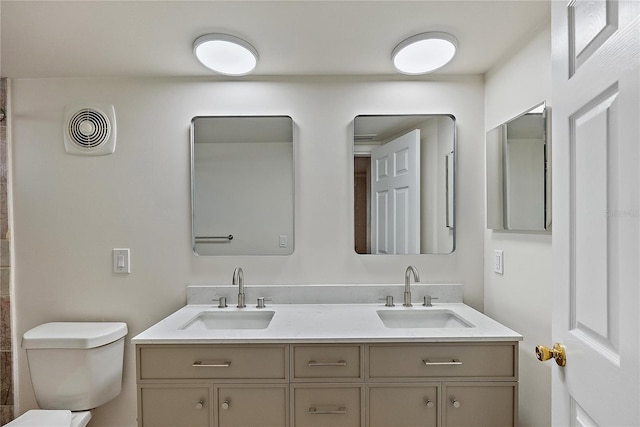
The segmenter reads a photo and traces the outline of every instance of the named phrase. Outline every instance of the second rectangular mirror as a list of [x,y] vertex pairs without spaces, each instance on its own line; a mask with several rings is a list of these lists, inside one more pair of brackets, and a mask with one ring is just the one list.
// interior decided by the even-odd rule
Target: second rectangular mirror
[[487,228],[497,230],[538,231],[546,230],[550,227],[551,217],[551,200],[550,171],[548,167],[549,147],[546,128],[547,118],[547,109],[543,103],[487,132],[486,139],[487,207]]
[[450,115],[359,115],[354,120],[354,211],[355,251],[360,254],[448,254],[455,250],[455,118]]

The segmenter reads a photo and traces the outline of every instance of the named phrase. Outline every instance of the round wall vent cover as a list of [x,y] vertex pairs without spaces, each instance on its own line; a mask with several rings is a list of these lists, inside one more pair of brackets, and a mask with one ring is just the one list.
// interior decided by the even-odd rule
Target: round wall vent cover
[[113,106],[99,107],[84,107],[68,109],[65,118],[65,130],[64,134],[65,140],[65,148],[68,153],[82,155],[101,155],[114,153],[115,147],[115,115]]
[[99,111],[92,109],[86,108],[75,113],[71,118],[69,122],[69,134],[75,143],[86,148],[94,148],[106,142],[110,133],[109,121],[105,115]]

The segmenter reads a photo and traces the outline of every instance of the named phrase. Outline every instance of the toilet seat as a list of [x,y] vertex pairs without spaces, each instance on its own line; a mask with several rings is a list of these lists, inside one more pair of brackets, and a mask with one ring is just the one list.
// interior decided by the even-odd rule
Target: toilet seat
[[91,419],[93,414],[89,411],[80,411],[78,412],[71,412],[72,419],[71,422],[71,427],[85,427]]
[[50,427],[85,427],[91,418],[91,411],[72,412],[68,410],[29,410],[24,414],[4,426],[6,427],[41,427],[45,426]]

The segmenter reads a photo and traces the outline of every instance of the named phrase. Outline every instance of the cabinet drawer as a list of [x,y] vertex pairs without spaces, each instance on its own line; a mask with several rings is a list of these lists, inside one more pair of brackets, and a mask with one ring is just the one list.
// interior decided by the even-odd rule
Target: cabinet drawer
[[341,386],[335,385],[324,387],[319,385],[317,387],[293,386],[294,426],[299,427],[362,427],[362,388],[355,386]]
[[217,426],[237,426],[284,427],[288,425],[288,385],[267,385],[263,386],[245,385],[225,385],[216,389],[217,395],[217,408],[216,412],[218,420]]
[[515,346],[511,343],[504,343],[489,344],[484,343],[480,345],[432,344],[393,345],[370,345],[368,349],[369,365],[368,377],[374,379],[408,379],[431,378],[501,377],[505,379],[515,379],[517,370],[515,363]]
[[356,345],[328,346],[324,345],[308,345],[303,346],[293,346],[293,378],[296,380],[332,379],[336,380],[345,379],[353,380],[362,378],[361,367],[361,347]]
[[162,346],[141,346],[140,351],[140,359],[139,368],[141,380],[154,379],[258,379],[287,380],[288,359],[285,345],[279,346],[174,346],[164,345]]
[[211,392],[209,387],[175,386],[141,387],[140,392],[140,427],[174,427],[178,426],[191,427],[210,427],[212,411],[210,407],[210,400]]

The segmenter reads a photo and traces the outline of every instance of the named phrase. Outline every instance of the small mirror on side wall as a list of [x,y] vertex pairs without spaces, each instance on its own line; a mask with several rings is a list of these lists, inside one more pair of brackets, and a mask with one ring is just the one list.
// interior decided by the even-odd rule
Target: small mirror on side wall
[[196,117],[192,120],[191,133],[192,217],[192,242],[194,252],[198,255],[290,255],[294,248],[294,126],[290,116],[228,116],[224,117]]
[[354,120],[354,215],[355,251],[359,254],[393,255],[412,254],[448,254],[455,250],[455,118],[451,115],[431,115],[359,115]]
[[497,230],[532,231],[544,231],[550,229],[551,221],[550,148],[547,139],[548,108],[543,103],[487,132],[486,139],[487,217],[487,228]]

